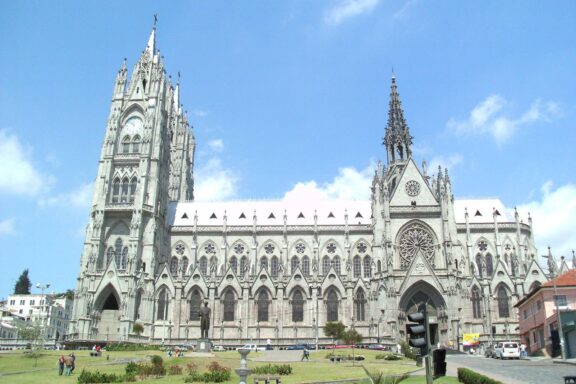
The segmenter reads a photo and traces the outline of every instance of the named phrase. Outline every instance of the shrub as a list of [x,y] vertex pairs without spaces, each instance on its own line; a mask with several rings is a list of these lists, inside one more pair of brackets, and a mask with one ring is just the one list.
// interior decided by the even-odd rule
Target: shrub
[[406,373],[399,375],[386,376],[383,371],[369,371],[364,367],[363,367],[365,371],[370,378],[373,384],[396,384],[407,378],[408,374]]
[[191,374],[197,372],[197,368],[198,368],[196,364],[192,362],[191,362],[186,365],[188,373]]
[[503,384],[502,382],[495,380],[480,374],[476,372],[466,368],[458,368],[458,378],[459,382],[466,384]]
[[151,358],[151,362],[153,366],[158,366],[163,365],[163,360],[161,356],[157,355],[152,355]]
[[155,345],[142,344],[126,343],[115,343],[106,345],[106,351],[131,351],[152,350],[160,350],[161,346]]
[[139,366],[138,364],[134,362],[129,362],[125,368],[125,371],[127,375],[135,375],[137,374],[139,370]]
[[219,383],[231,380],[231,373],[229,368],[222,366],[217,362],[211,362],[208,367],[209,371],[204,373],[199,373],[195,371],[196,367],[191,367],[195,370],[188,369],[190,374],[183,380],[187,383],[200,382],[210,382]]
[[378,360],[394,361],[401,360],[402,358],[402,357],[396,354],[392,353],[380,353],[382,354],[378,354],[374,357]]
[[78,384],[104,383],[109,383],[122,382],[124,377],[114,374],[102,373],[98,371],[90,371],[82,370],[81,374],[79,375],[77,380]]
[[252,369],[252,374],[269,375],[290,375],[292,372],[292,367],[288,364],[279,365],[275,365],[267,364],[269,365],[260,366]]
[[169,375],[181,375],[183,371],[183,370],[182,366],[177,365],[173,365],[171,366],[170,366],[168,371]]
[[404,356],[413,360],[416,360],[418,356],[412,350],[412,349],[408,343],[409,342],[403,341],[400,342],[401,347],[401,351],[404,355]]

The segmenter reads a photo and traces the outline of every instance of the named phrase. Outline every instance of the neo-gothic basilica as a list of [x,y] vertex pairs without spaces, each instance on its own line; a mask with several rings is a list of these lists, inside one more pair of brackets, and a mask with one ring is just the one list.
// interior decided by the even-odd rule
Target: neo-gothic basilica
[[[212,310],[209,338],[225,345],[270,339],[276,346],[300,342],[333,342],[324,336],[324,323],[337,320],[361,333],[366,340],[394,344],[406,338],[407,315],[425,303],[435,341],[454,346],[464,333],[480,333],[483,340],[508,337],[516,333],[517,315],[514,304],[531,289],[548,280],[549,268],[568,269],[564,262],[556,263],[551,256],[545,270],[538,263],[530,216],[506,209],[498,199],[455,200],[448,170],[439,169],[430,174],[424,162],[420,167],[412,158],[412,137],[403,113],[395,77],[392,78],[388,116],[383,142],[387,158],[375,168],[369,201],[266,201],[196,202],[193,197],[194,136],[179,98],[179,84],[171,85],[156,47],[156,29],[129,77],[125,62],[116,76],[109,116],[105,132],[83,250],[70,331],[71,338],[81,340],[123,340],[183,343],[200,337],[199,309],[205,301]],[[134,332],[135,323],[143,325],[143,332]]]

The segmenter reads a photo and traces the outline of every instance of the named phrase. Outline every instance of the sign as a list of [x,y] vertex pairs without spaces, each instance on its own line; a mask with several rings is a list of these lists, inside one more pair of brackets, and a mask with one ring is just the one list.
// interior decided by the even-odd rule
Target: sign
[[480,334],[478,333],[470,333],[466,334],[467,333],[463,334],[463,345],[466,346],[476,346],[480,344]]

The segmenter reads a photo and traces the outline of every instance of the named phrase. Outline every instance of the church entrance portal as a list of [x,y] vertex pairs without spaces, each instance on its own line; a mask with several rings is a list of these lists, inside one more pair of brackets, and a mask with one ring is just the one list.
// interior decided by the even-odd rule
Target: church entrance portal
[[96,308],[100,313],[98,321],[93,326],[96,330],[95,338],[104,341],[115,341],[120,340],[121,336],[119,319],[120,315],[120,301],[117,291],[109,284],[100,294],[98,299],[96,302]]
[[[400,303],[400,308],[408,315],[418,311],[422,306],[426,307],[427,314],[429,321],[429,327],[430,341],[433,346],[440,341],[440,337],[438,323],[438,316],[439,310],[446,307],[445,301],[437,290],[428,283],[421,281],[411,286],[404,294]],[[408,338],[407,325],[404,331],[407,339]]]

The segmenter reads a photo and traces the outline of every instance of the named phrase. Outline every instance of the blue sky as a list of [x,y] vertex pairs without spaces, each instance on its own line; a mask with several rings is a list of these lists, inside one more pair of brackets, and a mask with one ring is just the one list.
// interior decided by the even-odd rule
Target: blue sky
[[400,1],[382,0],[121,2],[116,1],[0,1],[0,259],[1,265],[0,298],[10,294],[21,271],[29,267],[32,283],[50,283],[56,292],[74,288],[95,175],[112,93],[114,77],[125,57],[131,70],[147,42],[155,12],[158,16],[157,43],[173,81],[181,73],[181,99],[193,125],[197,144],[195,171],[197,199],[274,199],[303,194],[327,197],[366,198],[375,162],[386,157],[381,141],[386,123],[391,73],[395,71],[406,117],[414,139],[414,156],[418,164],[425,159],[433,171],[440,164],[449,168],[456,197],[499,197],[507,207],[531,213],[540,255],[551,245],[553,254],[569,256],[576,245],[576,182],[574,177],[576,126],[576,3],[572,1]]

